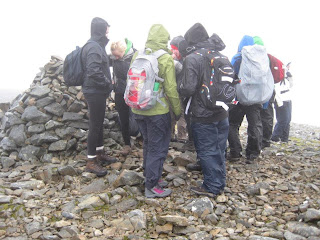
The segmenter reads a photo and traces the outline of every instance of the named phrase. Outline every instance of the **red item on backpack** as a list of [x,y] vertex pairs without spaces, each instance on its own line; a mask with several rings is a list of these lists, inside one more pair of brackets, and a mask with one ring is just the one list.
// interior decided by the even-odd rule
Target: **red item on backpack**
[[285,75],[285,73],[284,64],[278,59],[270,54],[268,54],[268,55],[270,62],[270,68],[274,79],[274,83],[276,83],[280,82],[284,79]]

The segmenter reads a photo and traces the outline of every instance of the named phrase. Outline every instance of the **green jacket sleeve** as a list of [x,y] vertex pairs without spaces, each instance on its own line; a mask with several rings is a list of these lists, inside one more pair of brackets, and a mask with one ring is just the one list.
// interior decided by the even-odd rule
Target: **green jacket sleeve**
[[177,91],[177,86],[176,82],[175,69],[173,59],[170,55],[167,54],[165,55],[159,59],[159,65],[163,65],[158,67],[160,68],[159,69],[164,71],[161,72],[160,70],[159,75],[164,78],[164,82],[163,85],[165,94],[170,103],[170,104],[175,115],[177,116],[181,114],[181,109],[179,95]]

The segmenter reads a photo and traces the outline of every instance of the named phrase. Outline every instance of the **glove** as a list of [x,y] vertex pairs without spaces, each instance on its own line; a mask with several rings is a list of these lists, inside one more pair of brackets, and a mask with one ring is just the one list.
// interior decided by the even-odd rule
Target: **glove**
[[292,77],[292,74],[289,72],[286,73],[287,77]]
[[178,121],[180,119],[181,115],[180,113],[179,115],[175,116],[175,120]]

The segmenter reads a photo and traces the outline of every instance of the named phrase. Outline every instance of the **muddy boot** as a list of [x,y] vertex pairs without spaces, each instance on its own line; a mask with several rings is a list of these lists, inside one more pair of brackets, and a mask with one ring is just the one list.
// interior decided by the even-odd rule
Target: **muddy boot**
[[101,151],[96,151],[97,156],[97,160],[103,165],[109,165],[118,161],[116,160],[118,159],[108,156],[104,150],[99,150]]
[[131,152],[131,147],[129,145],[125,145],[122,150],[121,153],[123,156],[126,156],[130,154]]
[[107,170],[102,167],[98,161],[97,158],[88,158],[85,170],[87,172],[93,173],[97,175],[98,177],[102,177],[106,175],[107,174]]

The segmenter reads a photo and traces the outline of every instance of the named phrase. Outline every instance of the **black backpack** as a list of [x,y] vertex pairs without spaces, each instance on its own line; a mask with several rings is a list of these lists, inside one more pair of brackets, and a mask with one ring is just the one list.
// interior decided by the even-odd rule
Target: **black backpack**
[[218,106],[222,106],[225,110],[229,110],[227,104],[231,103],[235,99],[236,94],[235,84],[239,82],[234,79],[235,75],[234,70],[230,62],[227,57],[218,52],[205,49],[198,49],[195,53],[205,58],[207,62],[207,67],[206,65],[205,71],[202,77],[202,82],[199,91],[199,95],[202,102],[207,109],[213,109]]
[[[82,50],[87,44],[92,42],[95,43],[94,41],[89,41],[81,48],[77,45],[76,49],[66,56],[63,67],[63,77],[65,82],[67,86],[82,86],[83,82],[84,82],[85,72],[82,62]],[[100,46],[97,42],[96,44],[100,47]]]

